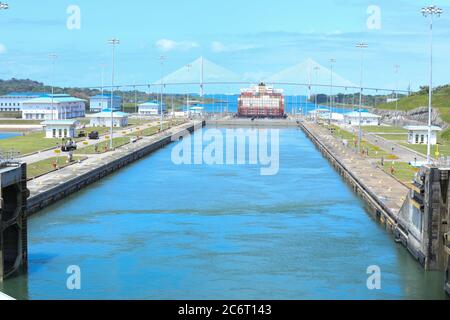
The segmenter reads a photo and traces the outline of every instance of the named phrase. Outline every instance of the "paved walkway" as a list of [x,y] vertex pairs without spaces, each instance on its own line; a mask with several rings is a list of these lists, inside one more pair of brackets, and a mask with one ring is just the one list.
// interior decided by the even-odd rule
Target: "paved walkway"
[[367,133],[363,136],[367,141],[382,148],[390,153],[395,155],[399,158],[398,161],[405,162],[414,162],[415,159],[418,162],[422,162],[426,161],[426,157],[422,156],[419,154],[410,150],[399,144],[394,141],[387,140],[380,136],[373,133]]
[[[393,141],[382,138],[382,134],[378,135],[378,133],[367,133],[363,131],[363,138],[372,144],[378,146],[388,152],[398,157],[397,161],[404,162],[414,162],[415,158],[418,162],[422,162],[426,161],[426,157],[423,156]],[[352,132],[352,130],[357,130],[357,128],[346,126],[340,125],[341,128],[347,131]],[[386,133],[389,134],[396,134],[394,133]]]
[[378,167],[374,159],[365,158],[357,154],[349,147],[345,147],[339,139],[335,137],[327,130],[313,123],[307,122],[303,122],[304,126],[320,140],[328,149],[359,181],[363,185],[377,196],[379,200],[389,208],[394,217],[397,217],[400,210],[408,193],[409,189],[394,178],[386,173]]

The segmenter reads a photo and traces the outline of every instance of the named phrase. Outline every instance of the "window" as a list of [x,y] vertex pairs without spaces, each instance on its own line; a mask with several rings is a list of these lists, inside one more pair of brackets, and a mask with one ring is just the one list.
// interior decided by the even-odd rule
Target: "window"
[[424,142],[424,135],[421,135],[420,142],[422,145]]
[[55,139],[56,135],[56,129],[52,129],[52,135]]
[[62,137],[62,129],[58,129],[59,137]]
[[64,129],[64,137],[67,137],[67,129]]
[[415,144],[418,144],[419,142],[419,136],[417,133],[415,136]]

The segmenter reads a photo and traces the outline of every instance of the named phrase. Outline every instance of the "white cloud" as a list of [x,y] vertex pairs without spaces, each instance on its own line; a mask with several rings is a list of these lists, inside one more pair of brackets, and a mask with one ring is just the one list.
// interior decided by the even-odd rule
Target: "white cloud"
[[213,41],[211,44],[211,50],[215,53],[231,52],[247,50],[256,48],[257,46],[250,44],[230,44],[226,45],[219,41]]
[[0,43],[0,54],[3,54],[7,52],[7,50],[5,46],[6,45],[4,45]]
[[180,41],[178,42],[173,40],[167,39],[160,39],[155,44],[158,50],[165,52],[176,50],[186,51],[199,47],[198,43],[191,41]]

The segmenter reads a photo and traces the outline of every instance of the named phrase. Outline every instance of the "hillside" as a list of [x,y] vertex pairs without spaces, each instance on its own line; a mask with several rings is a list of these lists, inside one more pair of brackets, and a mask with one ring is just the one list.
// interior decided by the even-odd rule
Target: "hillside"
[[[2,95],[13,92],[30,92],[47,93],[51,92],[51,87],[40,82],[28,79],[17,79],[13,78],[9,80],[0,80],[0,95]],[[134,112],[135,108],[135,99],[139,102],[151,100],[156,100],[160,97],[158,93],[149,93],[137,90],[136,93],[133,91],[126,91],[116,90],[115,93],[123,98],[124,106],[124,111],[130,112]],[[55,87],[53,92],[57,94],[64,93],[87,101],[87,107],[89,107],[89,97],[102,93],[99,89],[79,88],[69,88]],[[186,95],[174,95],[173,103],[174,102],[175,109],[180,109],[185,103]],[[172,102],[172,96],[169,94],[165,94],[164,98],[166,106],[171,106]],[[106,90],[104,90],[105,95],[110,93]],[[1,117],[7,116],[4,112]],[[195,97],[190,97],[192,101]],[[14,114],[12,117],[18,116]],[[209,99],[204,100],[209,102]]]
[[[433,108],[439,110],[440,116],[443,121],[450,123],[450,85],[447,85],[436,88],[433,94]],[[428,87],[424,87],[418,92],[411,94],[410,96],[399,99],[398,104],[398,110],[403,111],[409,111],[421,107],[428,107]],[[395,101],[391,103],[386,103],[378,105],[377,108],[382,109],[391,110],[395,110],[396,105]]]

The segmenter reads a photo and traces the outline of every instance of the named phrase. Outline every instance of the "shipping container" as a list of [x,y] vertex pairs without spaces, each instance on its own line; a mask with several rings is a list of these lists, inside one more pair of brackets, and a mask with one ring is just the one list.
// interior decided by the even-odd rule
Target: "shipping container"
[[272,88],[274,87],[266,86],[263,82],[258,85],[245,89],[241,89],[241,93],[238,102],[238,115],[244,117],[261,117],[278,118],[284,116],[284,99],[283,90]]

